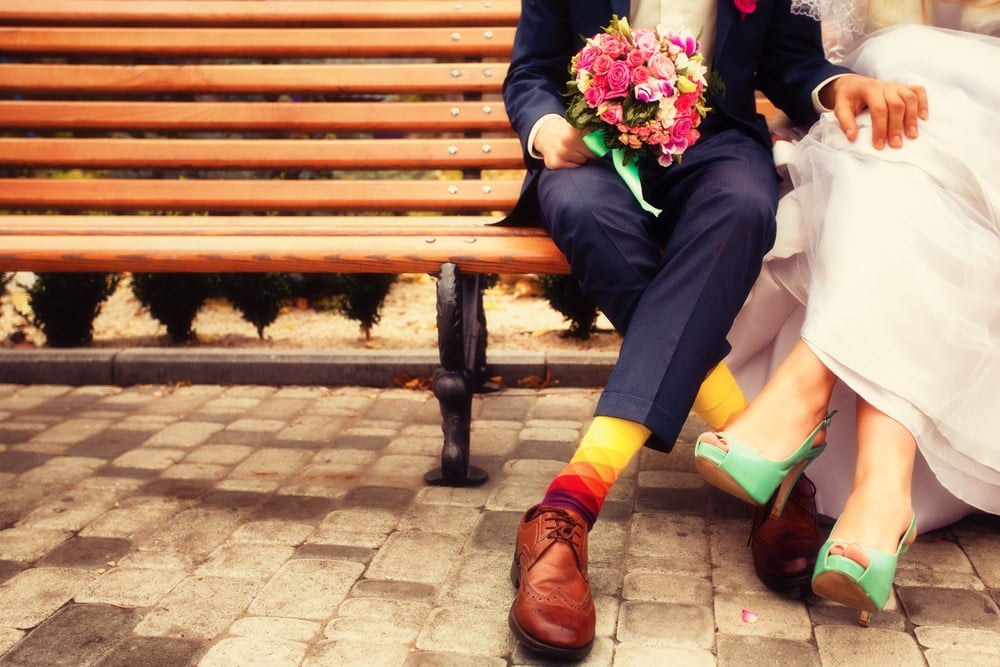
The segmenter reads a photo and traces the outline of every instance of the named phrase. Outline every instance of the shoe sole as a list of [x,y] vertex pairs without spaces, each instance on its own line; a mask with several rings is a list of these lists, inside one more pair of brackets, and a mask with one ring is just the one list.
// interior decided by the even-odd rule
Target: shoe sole
[[815,594],[825,599],[845,605],[869,614],[875,614],[881,611],[872,601],[858,583],[845,574],[835,571],[827,571],[818,575],[812,582],[812,589]]
[[706,482],[727,493],[737,498],[755,506],[760,506],[761,504],[750,496],[738,483],[721,468],[710,460],[702,457],[695,457],[696,469]]
[[[561,661],[577,661],[586,657],[590,652],[594,642],[593,638],[588,644],[581,647],[573,648],[560,647],[542,642],[533,637],[524,630],[518,622],[514,613],[514,605],[512,605],[508,615],[508,624],[513,635],[527,649],[539,655]],[[515,555],[510,572],[510,579],[515,588],[520,588],[520,569],[516,554]]]

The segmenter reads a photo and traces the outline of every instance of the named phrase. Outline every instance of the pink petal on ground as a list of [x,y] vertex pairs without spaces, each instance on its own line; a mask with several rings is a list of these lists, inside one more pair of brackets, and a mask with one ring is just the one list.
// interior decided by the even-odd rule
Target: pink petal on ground
[[757,613],[743,608],[742,613],[742,621],[746,623],[753,623],[757,622],[759,617]]

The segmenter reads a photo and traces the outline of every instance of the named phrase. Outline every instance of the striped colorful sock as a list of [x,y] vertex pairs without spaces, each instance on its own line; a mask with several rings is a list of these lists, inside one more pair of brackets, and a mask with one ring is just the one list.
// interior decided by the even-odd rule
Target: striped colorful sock
[[727,365],[721,362],[711,370],[702,385],[695,399],[692,409],[712,430],[722,430],[746,409],[748,403],[743,393]]
[[614,417],[596,416],[571,460],[550,485],[541,503],[545,506],[566,508],[575,511],[592,527],[610,490],[619,475],[645,443],[651,432],[643,425]]

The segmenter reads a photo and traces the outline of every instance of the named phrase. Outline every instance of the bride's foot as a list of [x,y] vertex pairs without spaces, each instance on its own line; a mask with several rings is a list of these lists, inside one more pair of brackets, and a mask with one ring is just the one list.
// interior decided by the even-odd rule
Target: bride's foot
[[[801,445],[804,439],[825,417],[835,378],[804,343],[800,341],[758,396],[738,418],[725,429],[725,438],[716,433],[706,433],[700,439],[725,452],[729,449],[726,439],[746,443],[760,456],[773,462],[785,459]],[[814,437],[814,445],[821,445],[826,439],[825,429]]]
[[872,483],[854,489],[847,502],[843,513],[819,553],[813,577],[813,589],[816,594],[829,600],[856,608],[861,612],[860,622],[867,626],[874,614],[882,610],[891,595],[894,577],[899,557],[916,538],[914,514],[907,498]]

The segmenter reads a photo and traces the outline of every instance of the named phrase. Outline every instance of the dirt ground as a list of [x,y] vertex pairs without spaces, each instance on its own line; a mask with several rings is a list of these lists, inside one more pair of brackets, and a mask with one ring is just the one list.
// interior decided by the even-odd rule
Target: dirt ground
[[[209,301],[200,310],[193,324],[198,340],[190,345],[204,347],[335,349],[436,349],[435,284],[431,277],[421,274],[403,274],[392,286],[384,304],[380,323],[374,327],[370,340],[362,337],[358,323],[337,313],[314,310],[303,303],[289,304],[266,330],[264,340],[258,338],[255,328],[224,300]],[[505,276],[498,285],[483,294],[491,350],[553,350],[616,351],[621,341],[603,316],[597,321],[598,331],[585,341],[563,336],[569,323],[541,297],[536,283],[531,276]],[[164,326],[155,320],[133,296],[126,276],[115,293],[106,301],[94,324],[94,347],[165,347],[171,345]],[[18,274],[0,299],[0,347],[44,347],[44,334],[31,325],[25,292],[15,283],[31,280],[30,274]]]

